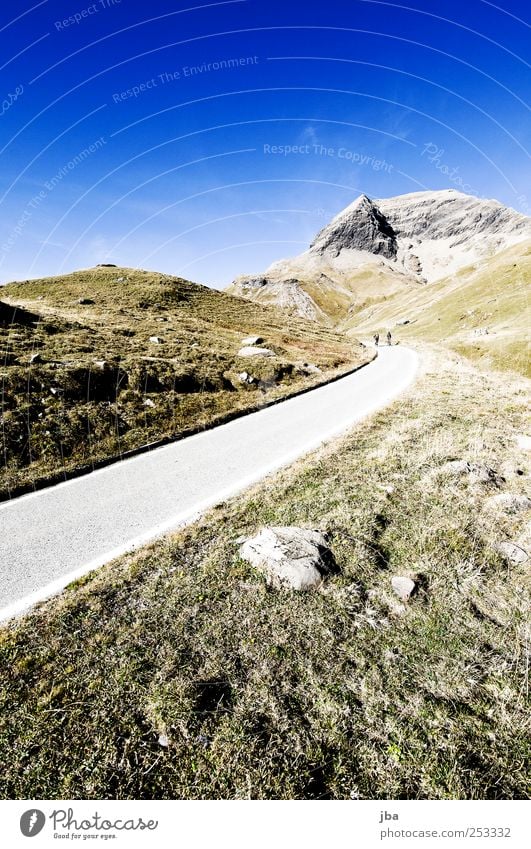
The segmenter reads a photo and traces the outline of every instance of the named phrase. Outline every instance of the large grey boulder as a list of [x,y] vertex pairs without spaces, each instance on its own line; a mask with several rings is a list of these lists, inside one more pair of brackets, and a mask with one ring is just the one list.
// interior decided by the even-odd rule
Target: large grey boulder
[[320,585],[329,575],[338,573],[339,569],[325,535],[319,531],[296,527],[280,527],[265,527],[255,536],[245,541],[240,550],[240,556],[265,574],[267,582],[273,587],[300,590],[312,589]]
[[261,347],[249,346],[243,346],[238,352],[238,357],[271,357],[275,354],[269,349]]

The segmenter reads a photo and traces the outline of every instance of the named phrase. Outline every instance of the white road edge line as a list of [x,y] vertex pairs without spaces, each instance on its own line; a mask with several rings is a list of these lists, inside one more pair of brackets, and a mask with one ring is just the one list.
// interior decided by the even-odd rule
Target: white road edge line
[[[0,609],[0,624],[22,614],[40,602],[45,601],[61,592],[70,583],[81,578],[118,557],[149,543],[171,531],[175,531],[196,521],[209,509],[231,497],[239,494],[255,483],[301,459],[327,442],[344,434],[395,399],[412,384],[418,372],[419,360],[418,355],[411,349],[406,349],[415,355],[413,367],[404,384],[399,391],[389,390],[382,401],[369,405],[361,417],[353,423],[332,428],[324,435],[310,441],[272,463],[257,470],[255,474],[243,478],[238,484],[217,492],[212,498],[206,499],[189,510],[180,513],[153,528],[59,578],[36,591]],[[48,488],[22,496],[21,498],[39,497],[47,492]],[[74,479],[56,485],[63,487],[80,480]],[[205,431],[188,437],[194,440],[210,431]],[[19,500],[19,498],[1,506],[5,508]],[[108,466],[91,473],[96,474],[105,471]],[[171,443],[156,450],[162,450],[171,447]]]

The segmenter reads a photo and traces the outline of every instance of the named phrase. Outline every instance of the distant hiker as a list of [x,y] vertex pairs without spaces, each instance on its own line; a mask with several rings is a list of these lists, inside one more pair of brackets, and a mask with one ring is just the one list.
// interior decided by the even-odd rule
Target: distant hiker
[[376,347],[378,347],[379,343],[379,333],[375,333],[373,337],[375,344]]
[[387,332],[387,337],[386,335],[387,340],[387,344],[390,345],[391,345],[391,332],[389,329]]

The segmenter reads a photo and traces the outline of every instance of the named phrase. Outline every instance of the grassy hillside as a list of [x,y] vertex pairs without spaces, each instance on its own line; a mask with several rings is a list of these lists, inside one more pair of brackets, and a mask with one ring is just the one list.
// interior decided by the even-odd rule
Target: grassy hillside
[[[395,335],[404,342],[418,340],[445,344],[486,369],[510,370],[531,377],[531,312],[530,305],[531,283],[531,245],[526,243],[508,249],[476,267],[463,269],[459,274],[413,291],[392,295],[380,303],[356,312],[343,326],[355,333],[371,335],[375,330],[395,329]],[[396,325],[405,320],[410,320],[408,325]]]
[[[69,472],[164,437],[173,436],[220,421],[234,413],[250,410],[360,364],[368,357],[360,345],[314,323],[289,318],[272,310],[181,279],[155,273],[117,267],[99,267],[61,277],[9,284],[0,290],[0,331],[1,445],[0,496],[5,496],[18,487]],[[275,357],[245,359],[237,356],[244,336],[260,335]],[[245,383],[238,376],[245,371],[249,376]]]
[[[477,371],[456,357],[424,351],[425,373],[408,394],[339,441],[217,509],[186,530],[106,566],[0,633],[1,795],[12,798],[419,798],[508,799],[529,797],[529,579],[527,564],[510,563],[496,547],[508,539],[530,549],[524,514],[493,505],[492,495],[522,493],[529,482],[529,459],[517,441],[527,424],[523,382]],[[260,575],[238,557],[238,539],[268,524],[295,524],[327,531],[341,572],[318,591],[299,594],[269,589]],[[408,575],[417,582],[418,593],[401,605],[390,588],[392,575]],[[448,461],[465,460],[486,474],[459,473]]]
[[[394,270],[383,264],[369,263],[361,266],[354,272],[344,273],[328,264],[323,260],[315,261],[314,274],[308,274],[306,268],[286,268],[285,279],[295,278],[303,295],[311,299],[310,304],[314,307],[315,317],[319,323],[332,327],[346,321],[353,311],[359,311],[372,304],[397,294],[418,292],[422,287],[413,278]],[[254,287],[245,287],[238,278],[226,291],[258,303],[275,307],[290,315],[296,314],[298,308],[304,310],[308,308],[304,302],[299,306],[296,301],[292,303],[290,297],[283,298],[283,283]],[[266,273],[266,278],[275,281],[276,275],[268,278]]]

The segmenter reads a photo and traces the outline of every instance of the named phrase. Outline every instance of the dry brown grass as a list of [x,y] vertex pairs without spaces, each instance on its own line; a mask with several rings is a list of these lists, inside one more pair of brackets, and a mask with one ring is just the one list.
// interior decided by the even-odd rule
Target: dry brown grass
[[[508,538],[528,547],[524,515],[488,506],[494,492],[523,493],[529,486],[529,460],[515,440],[527,428],[525,383],[476,371],[460,358],[424,349],[424,375],[407,395],[349,434],[210,513],[193,526],[97,571],[1,633],[0,758],[4,764],[0,792],[14,798],[375,798],[490,799],[527,797],[529,768],[529,565],[508,563],[495,546]],[[269,524],[294,524],[326,530],[342,572],[317,592],[299,594],[268,589],[262,577],[238,557],[237,539]],[[398,573],[414,577],[420,591],[403,607],[393,595],[389,579]],[[496,471],[496,478],[449,474],[446,464],[458,458]]]

